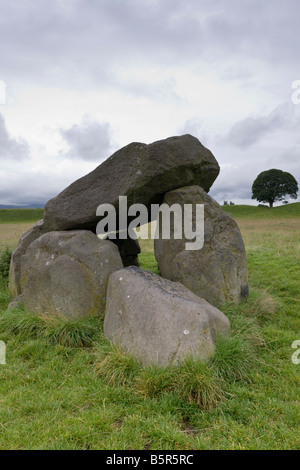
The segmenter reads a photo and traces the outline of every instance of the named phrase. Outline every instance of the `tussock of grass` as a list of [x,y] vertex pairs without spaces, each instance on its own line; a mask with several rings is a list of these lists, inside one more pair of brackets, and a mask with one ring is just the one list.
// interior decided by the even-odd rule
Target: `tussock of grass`
[[242,314],[236,313],[229,315],[231,326],[232,333],[231,334],[231,338],[238,338],[244,341],[249,343],[253,349],[261,347],[266,345],[264,338],[263,338],[261,329],[255,318],[247,317]]
[[262,337],[261,330],[255,318],[249,318],[237,312],[237,306],[227,306],[226,314],[229,316],[231,324],[231,336],[225,336],[221,335],[217,337],[216,349],[215,354],[210,361],[211,365],[216,371],[218,376],[229,382],[240,380],[249,380],[249,374],[252,368],[261,361],[259,355],[260,348],[266,346],[264,338]]
[[220,336],[217,340],[216,352],[211,361],[212,366],[216,369],[218,376],[219,376],[228,381],[232,381],[246,379],[249,373],[249,369],[253,366],[257,358],[255,349],[248,340],[238,335],[234,335],[232,336]]
[[179,398],[204,410],[208,410],[216,406],[219,401],[225,396],[222,388],[220,379],[216,376],[213,369],[208,364],[189,357],[176,365],[168,366],[164,368],[157,366],[150,366],[142,369],[138,377],[136,377],[136,390],[145,397],[156,397],[161,396],[166,393],[171,394]]
[[101,329],[101,323],[99,319],[95,318],[71,320],[63,317],[58,317],[41,315],[34,313],[25,312],[22,308],[7,311],[0,319],[0,332],[17,336],[24,340],[33,339],[44,339],[48,344],[57,345],[73,348],[92,347],[94,343],[99,337]]
[[53,317],[46,320],[45,325],[45,339],[52,344],[59,344],[68,347],[73,348],[92,347],[94,343],[99,337],[100,322],[98,318],[94,318],[78,320],[69,320],[58,318],[53,318]]
[[209,367],[209,365],[195,359],[187,358],[176,365],[161,367],[154,365],[143,367],[138,363],[134,357],[129,354],[123,352],[117,347],[106,341],[106,343],[98,344],[96,349],[94,365],[99,376],[105,379],[108,384],[118,386],[130,385],[134,391],[146,398],[152,398],[159,397],[166,393],[174,395],[204,410],[208,410],[216,406],[219,401],[225,396],[221,386],[220,378],[216,376],[214,369]]
[[98,375],[106,379],[107,382],[114,385],[121,386],[131,381],[140,369],[139,364],[134,357],[129,354],[123,352],[116,346],[103,337],[101,343],[99,343],[95,349],[95,368]]
[[161,367],[154,365],[143,367],[129,354],[125,353],[119,348],[103,338],[97,345],[94,362],[98,375],[105,379],[108,384],[118,386],[128,385],[136,392],[146,398],[158,398],[166,394],[172,394],[177,397],[204,410],[213,409],[226,395],[226,382],[234,382],[238,380],[250,381],[249,374],[251,370],[260,360],[258,355],[260,347],[266,345],[261,335],[260,328],[255,319],[246,317],[236,312],[237,305],[227,305],[227,313],[231,317],[232,331],[230,336],[218,336],[215,355],[211,360],[205,363],[193,358],[187,358],[178,364],[165,367]]
[[246,307],[246,311],[248,315],[254,317],[260,321],[268,321],[272,319],[280,305],[278,300],[273,297],[268,291],[269,290],[265,289],[257,295],[255,292],[255,299],[250,303]]
[[272,320],[280,307],[280,301],[266,289],[251,288],[249,297],[238,304],[227,303],[220,309],[234,321],[238,318],[238,321],[245,323],[245,328],[249,329],[253,332],[256,331],[256,334],[260,335],[261,325]]
[[176,391],[180,397],[186,400],[190,403],[195,404],[200,408],[204,410],[209,410],[217,405],[220,400],[224,398],[224,392],[220,380],[217,379],[212,368],[210,368],[208,364],[201,362],[191,358],[188,358],[179,365],[176,371]]
[[167,367],[163,368],[155,365],[149,366],[142,369],[139,375],[136,379],[136,388],[139,393],[146,397],[155,397],[160,396],[163,392],[171,393],[174,389],[175,380],[175,376],[176,376],[174,367]]

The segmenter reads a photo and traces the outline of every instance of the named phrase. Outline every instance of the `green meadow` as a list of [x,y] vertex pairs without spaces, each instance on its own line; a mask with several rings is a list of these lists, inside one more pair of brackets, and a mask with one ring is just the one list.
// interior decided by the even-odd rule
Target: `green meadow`
[[42,209],[0,209],[0,223],[3,224],[9,223],[10,224],[31,223],[33,224],[42,218],[44,210]]
[[[300,202],[270,209],[248,206],[225,206],[239,224],[245,243],[248,261],[250,293],[249,298],[238,305],[226,304],[221,309],[231,320],[232,332],[230,337],[218,337],[215,357],[204,363],[188,358],[179,365],[166,367],[143,367],[133,358],[110,344],[103,334],[103,317],[73,321],[31,314],[22,308],[7,311],[8,304],[12,300],[8,291],[8,269],[11,250],[15,247],[22,232],[42,217],[42,209],[0,210],[0,339],[6,343],[6,364],[0,364],[0,449],[95,449],[118,450],[148,449],[187,450],[210,449],[300,449],[300,364],[292,363],[292,343],[300,337]],[[141,268],[158,272],[151,241],[141,241],[142,251],[140,258]]]

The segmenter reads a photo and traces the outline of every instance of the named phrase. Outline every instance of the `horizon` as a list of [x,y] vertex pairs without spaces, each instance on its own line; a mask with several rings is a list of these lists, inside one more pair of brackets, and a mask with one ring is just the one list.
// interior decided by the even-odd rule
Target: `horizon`
[[[33,204],[24,206],[18,205],[1,205],[0,203],[0,210],[13,209],[44,209],[46,204],[43,206],[41,206],[37,204]],[[264,207],[269,209],[273,209],[266,204],[261,203],[255,204],[237,204],[233,202],[235,201],[231,201],[234,204],[230,204],[228,200],[228,204],[224,204],[225,200],[223,203],[217,201],[220,206],[225,207],[234,207],[232,206],[239,207],[243,206],[248,207]],[[290,202],[286,203],[282,202],[275,202],[273,208],[284,207],[289,206],[295,204],[300,204],[300,201],[296,201],[294,202]]]

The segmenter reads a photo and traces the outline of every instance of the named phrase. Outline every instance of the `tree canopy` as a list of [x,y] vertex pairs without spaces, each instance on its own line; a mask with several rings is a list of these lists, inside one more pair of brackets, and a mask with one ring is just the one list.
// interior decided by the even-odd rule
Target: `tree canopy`
[[290,173],[277,169],[270,169],[259,174],[255,180],[252,186],[252,199],[256,199],[260,202],[269,203],[270,207],[273,207],[274,202],[279,201],[283,201],[287,195],[294,199],[297,199],[298,185],[296,180]]

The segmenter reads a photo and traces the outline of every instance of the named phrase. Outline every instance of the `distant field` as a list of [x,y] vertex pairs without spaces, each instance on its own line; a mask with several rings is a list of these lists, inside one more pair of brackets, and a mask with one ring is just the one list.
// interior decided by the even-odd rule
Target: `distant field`
[[[285,231],[285,224],[281,219],[289,219],[289,229],[295,231],[299,230],[300,207],[300,203],[294,203],[270,209],[266,207],[249,206],[245,205],[223,206],[223,209],[231,214],[238,222],[244,237],[247,237],[251,231],[270,231],[269,235],[271,238],[273,230]],[[43,217],[44,209],[0,209],[0,248],[4,246],[12,247],[16,246],[21,235],[35,223]],[[149,253],[153,252],[153,241],[149,240],[141,240],[141,244],[143,253],[141,257],[149,257]],[[271,231],[269,222],[271,218],[273,222]]]
[[7,247],[14,249],[18,243],[21,236],[27,230],[32,227],[33,223],[0,223],[0,249]]
[[[300,202],[296,203],[293,203],[273,208],[243,205],[226,206],[222,206],[225,211],[231,213],[236,218],[289,218],[300,217]],[[0,209],[0,224],[7,223],[34,223],[43,217],[44,209]]]
[[15,223],[30,223],[30,222],[34,223],[41,219],[43,216],[44,209],[0,209],[0,224]]
[[225,211],[231,213],[233,217],[237,218],[264,218],[262,219],[271,218],[289,218],[300,217],[300,202],[296,203],[293,203],[277,207],[271,209],[268,207],[263,207],[243,205],[222,206]]
[[39,220],[43,217],[44,209],[0,209],[0,249],[7,246],[13,248],[17,245],[20,238],[22,234],[30,228]]

